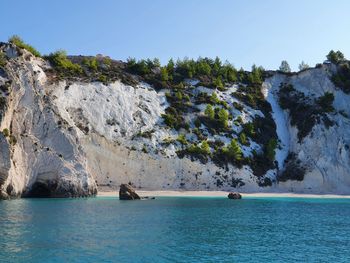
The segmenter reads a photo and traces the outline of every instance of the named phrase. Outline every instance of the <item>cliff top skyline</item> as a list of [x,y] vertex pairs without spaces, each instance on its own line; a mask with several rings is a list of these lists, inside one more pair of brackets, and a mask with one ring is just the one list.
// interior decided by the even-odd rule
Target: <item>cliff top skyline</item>
[[[312,67],[323,59],[330,49],[341,50],[348,58],[350,53],[349,43],[350,37],[344,33],[350,25],[350,21],[346,13],[350,4],[346,1],[339,1],[335,4],[324,1],[285,1],[281,4],[274,1],[231,1],[223,0],[214,2],[193,0],[189,1],[111,1],[96,2],[79,0],[73,2],[65,0],[55,3],[50,3],[40,0],[31,3],[23,1],[19,4],[6,0],[2,4],[4,21],[11,21],[11,26],[3,28],[0,33],[0,39],[5,42],[11,35],[18,34],[46,55],[58,49],[64,49],[70,54],[76,55],[83,54],[87,55],[106,54],[115,59],[125,60],[129,57],[146,58],[158,57],[165,64],[169,58],[198,57],[213,57],[218,56],[223,60],[228,60],[238,67],[250,68],[253,63],[271,69],[277,69],[282,60],[287,60],[295,71],[300,62],[304,61]],[[12,19],[15,11],[17,19]]]

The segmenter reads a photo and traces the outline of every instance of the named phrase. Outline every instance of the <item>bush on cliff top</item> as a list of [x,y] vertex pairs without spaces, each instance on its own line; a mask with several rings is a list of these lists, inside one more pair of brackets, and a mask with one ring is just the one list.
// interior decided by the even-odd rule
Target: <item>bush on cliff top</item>
[[72,61],[67,58],[67,56],[66,51],[62,50],[60,50],[50,54],[47,58],[50,62],[58,71],[62,73],[71,75],[76,74],[82,74],[83,72],[82,67],[78,64],[73,63]]
[[40,52],[36,50],[33,46],[30,45],[25,43],[19,36],[15,35],[9,38],[9,42],[17,46],[17,47],[25,49],[30,52],[35,56],[37,57],[41,57],[41,56]]

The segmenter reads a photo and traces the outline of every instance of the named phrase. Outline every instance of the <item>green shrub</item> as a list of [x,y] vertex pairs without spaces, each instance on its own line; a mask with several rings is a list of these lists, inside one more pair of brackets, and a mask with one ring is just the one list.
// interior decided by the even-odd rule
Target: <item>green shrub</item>
[[97,71],[98,67],[98,63],[96,58],[84,58],[82,63],[91,70],[96,71]]
[[83,71],[80,65],[74,63],[70,60],[67,57],[66,51],[62,50],[60,50],[50,54],[48,57],[48,59],[55,68],[59,71],[67,74],[74,75],[78,74],[79,75],[83,73]]
[[143,75],[143,76],[151,73],[152,69],[159,68],[160,66],[160,64],[159,59],[156,58],[152,60],[150,59],[145,60],[143,59],[136,61],[136,59],[132,58],[128,58],[127,62],[127,66],[129,70],[133,73]]
[[243,122],[242,118],[243,117],[239,116],[235,119],[237,120],[234,120],[234,124],[237,126],[240,126]]
[[332,106],[334,98],[333,94],[327,93],[316,100],[306,96],[304,93],[300,92],[293,88],[293,86],[282,83],[280,89],[278,93],[279,99],[279,103],[282,109],[288,109],[291,121],[291,125],[298,127],[298,138],[300,142],[311,132],[313,128],[322,117],[325,125],[329,127],[333,124],[327,117],[325,114],[334,110],[333,106]]
[[168,72],[166,67],[162,67],[160,72],[161,80],[164,81],[168,81],[169,79],[169,77]]
[[107,76],[102,74],[100,74],[98,78],[98,82],[99,81],[105,84],[107,83]]
[[295,153],[289,153],[285,161],[285,166],[281,173],[277,176],[278,181],[280,181],[284,182],[289,180],[302,181],[306,172],[306,168],[303,166]]
[[208,104],[205,110],[205,115],[210,119],[214,119],[215,117],[215,112],[213,108],[210,104]]
[[0,67],[4,67],[6,65],[7,61],[5,54],[1,51],[0,52]]
[[233,106],[238,110],[241,112],[242,112],[244,108],[243,105],[237,102],[233,102]]
[[335,64],[339,64],[341,62],[345,60],[345,58],[342,52],[338,51],[334,52],[336,51],[331,50],[326,57],[328,58],[326,59]]
[[239,136],[239,142],[243,145],[249,145],[249,142],[244,132],[241,132]]
[[249,82],[254,85],[261,85],[263,81],[262,77],[263,69],[262,67],[256,67],[256,65],[253,65],[252,68],[252,70],[248,77],[249,78]]
[[15,145],[17,142],[17,140],[15,136],[11,134],[9,137],[9,142],[11,145]]
[[317,102],[320,107],[325,111],[323,112],[333,112],[334,110],[333,103],[334,99],[334,95],[332,93],[328,92],[327,91],[324,95],[319,98],[318,98]]
[[218,78],[214,79],[213,83],[214,87],[220,90],[224,90],[224,86],[222,82],[221,77],[216,77]]
[[188,154],[192,154],[196,155],[198,154],[209,155],[210,153],[210,149],[209,145],[207,141],[202,141],[200,145],[195,144],[191,144],[186,150]]
[[177,141],[181,143],[183,145],[187,145],[188,143],[184,134],[180,134],[177,139]]
[[185,122],[184,118],[183,117],[179,111],[172,107],[168,107],[166,110],[166,114],[162,114],[162,118],[164,119],[164,123],[169,127],[178,130],[181,128],[183,128],[187,130],[189,129],[189,124]]
[[5,130],[4,128],[2,132],[5,137],[11,136],[10,135],[10,133],[8,129],[6,127]]
[[112,65],[112,62],[111,58],[107,57],[104,57],[103,60],[103,64],[109,67]]
[[307,69],[311,67],[303,61],[299,64],[298,69],[299,67],[299,71],[302,71]]
[[243,156],[242,151],[236,139],[232,139],[230,144],[226,147],[223,148],[223,153],[226,154],[229,159],[234,162],[242,160]]
[[283,60],[281,63],[280,67],[279,68],[280,71],[286,73],[292,72],[291,71],[291,69],[287,61]]
[[250,122],[243,125],[243,130],[245,134],[251,138],[254,138],[256,134],[254,124],[253,122]]
[[17,46],[17,47],[25,49],[30,52],[35,56],[37,57],[41,57],[41,55],[39,51],[38,51],[32,46],[28,44],[24,43],[24,42],[19,36],[15,35],[9,38],[9,42]]
[[337,67],[337,72],[334,74],[333,75],[331,79],[333,81],[334,85],[342,89],[345,93],[349,94],[350,92],[350,62],[346,62],[339,64]]
[[216,93],[214,92],[213,92],[210,97],[210,100],[213,105],[214,103],[214,105],[219,103],[220,101]]
[[183,98],[182,92],[181,91],[177,91],[175,94],[175,96],[178,100],[182,100]]
[[271,162],[275,160],[275,150],[277,146],[277,142],[278,143],[276,139],[270,139],[267,145],[266,146],[265,153],[267,157]]
[[224,109],[220,109],[217,114],[218,118],[218,120],[222,128],[226,128],[228,127],[228,123],[229,115],[228,111]]

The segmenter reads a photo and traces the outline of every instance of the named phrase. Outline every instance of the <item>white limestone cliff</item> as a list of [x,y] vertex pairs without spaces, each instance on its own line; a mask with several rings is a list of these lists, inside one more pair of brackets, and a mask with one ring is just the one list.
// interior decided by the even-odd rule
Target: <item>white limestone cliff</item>
[[[265,80],[263,86],[266,99],[271,105],[279,139],[279,149],[275,152],[279,168],[268,171],[266,176],[274,182],[271,186],[263,187],[259,186],[259,180],[248,165],[238,168],[231,165],[220,167],[210,161],[204,164],[186,157],[180,159],[175,152],[182,147],[178,144],[164,145],[164,140],[177,138],[180,133],[164,126],[162,116],[168,104],[164,91],[155,91],[149,84],[141,83],[135,87],[116,81],[107,85],[97,82],[66,81],[52,82],[44,70],[50,67],[47,62],[23,50],[19,51],[12,44],[5,44],[3,49],[11,59],[6,66],[6,73],[0,76],[0,86],[10,82],[8,94],[1,91],[7,102],[7,107],[2,115],[0,130],[8,129],[9,133],[7,137],[0,133],[0,178],[1,198],[24,195],[69,196],[87,196],[96,194],[97,186],[117,188],[121,183],[131,183],[135,186],[150,190],[173,189],[206,190],[228,190],[237,187],[243,192],[275,192],[288,191],[308,193],[350,193],[350,168],[349,164],[350,120],[345,115],[350,115],[349,96],[337,89],[329,79],[331,66],[307,70],[290,76],[277,73]],[[320,97],[327,91],[335,95],[334,107],[336,111],[328,116],[336,124],[328,129],[321,123],[317,124],[309,135],[299,144],[296,129],[290,125],[288,111],[283,111],[278,104],[277,93],[281,82],[290,83],[299,91],[308,96]],[[294,152],[307,170],[303,181],[276,182],[276,177],[284,168],[284,162],[289,152]],[[245,109],[242,113],[230,107],[231,114],[236,117],[241,115],[243,122],[248,122],[255,116],[263,116],[262,112],[244,105]],[[225,92],[217,91],[218,96],[230,105],[238,100],[230,95],[237,88],[233,86]],[[250,156],[253,150],[259,151],[259,146],[252,141],[249,147],[242,147],[245,156]],[[193,92],[212,92],[212,90],[198,86]],[[239,127],[230,122],[232,129],[239,131]],[[139,135],[146,132],[152,133],[146,138]],[[185,134],[186,138],[190,141],[194,134]],[[227,144],[231,138],[219,138]],[[202,104],[197,107],[203,110],[206,105]],[[214,135],[208,139],[218,139]]]

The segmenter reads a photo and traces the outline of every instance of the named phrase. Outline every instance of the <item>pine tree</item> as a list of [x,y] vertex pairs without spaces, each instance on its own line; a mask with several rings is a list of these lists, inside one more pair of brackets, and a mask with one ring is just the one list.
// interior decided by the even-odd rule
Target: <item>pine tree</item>
[[217,96],[216,92],[213,92],[210,97],[210,102],[213,104],[218,104],[219,102],[219,100]]
[[219,122],[223,128],[227,128],[228,126],[228,119],[229,115],[227,111],[224,109],[220,109],[218,112],[218,118]]
[[307,64],[303,61],[299,64],[299,71],[301,71],[309,68],[309,65]]
[[291,69],[287,61],[285,60],[284,59],[281,63],[280,67],[279,68],[280,71],[287,73],[291,72]]
[[250,144],[249,143],[246,136],[244,132],[241,132],[239,136],[239,140],[241,144],[246,145]]
[[169,77],[168,72],[166,67],[161,67],[161,73],[160,71],[161,76],[161,80],[164,81],[168,81],[169,79]]
[[210,147],[207,141],[202,141],[201,146],[201,150],[203,154],[208,155],[210,154]]
[[236,139],[232,139],[230,145],[228,147],[228,153],[229,157],[235,161],[239,161],[241,160],[243,156],[242,151]]
[[209,104],[208,104],[205,110],[205,114],[208,118],[213,119],[214,119],[215,115],[215,113],[213,107]]
[[339,50],[335,52],[336,51],[331,50],[326,57],[328,58],[326,59],[335,64],[337,64],[345,60],[345,58],[342,52],[339,51]]

